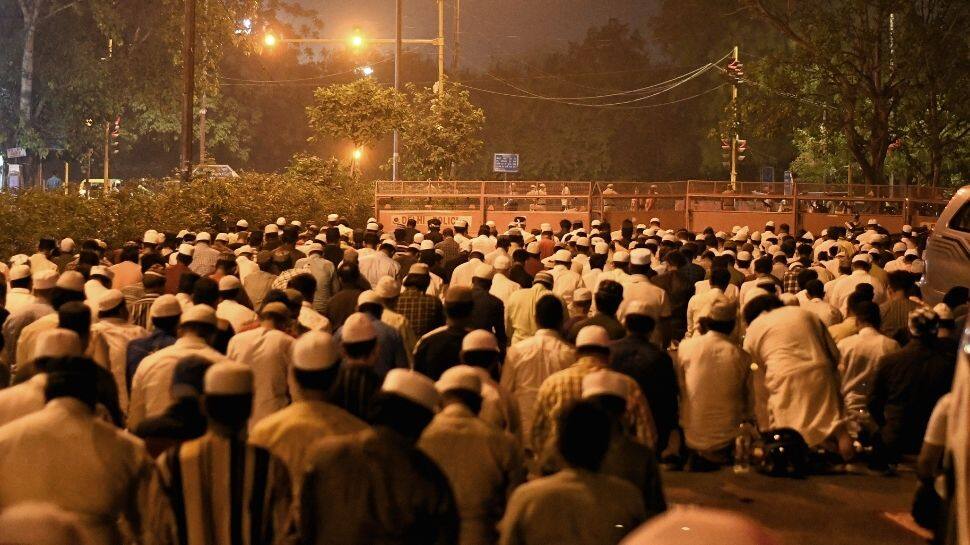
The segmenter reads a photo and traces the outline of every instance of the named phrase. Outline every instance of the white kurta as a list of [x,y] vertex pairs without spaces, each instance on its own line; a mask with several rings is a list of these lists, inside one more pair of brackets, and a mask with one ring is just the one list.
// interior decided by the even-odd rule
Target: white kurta
[[254,329],[237,334],[230,340],[226,354],[232,360],[251,366],[254,376],[254,386],[253,409],[250,421],[250,428],[263,418],[289,404],[287,378],[292,359],[292,345],[294,338],[281,331],[264,327],[259,327]]
[[0,428],[0,465],[3,469],[3,477],[0,481],[0,510],[22,502],[48,502],[78,516],[83,533],[91,545],[121,545],[122,539],[118,527],[119,517],[124,517],[140,539],[144,531],[148,512],[156,512],[148,506],[149,491],[154,475],[154,466],[141,441],[107,423],[100,421],[88,407],[78,400],[70,398],[59,398],[50,402],[41,411],[28,415]]
[[99,321],[91,326],[91,334],[87,352],[94,361],[111,372],[118,389],[119,403],[123,412],[127,413],[129,400],[126,373],[128,344],[132,340],[147,336],[148,331],[140,326],[128,323],[121,319],[111,318]]
[[851,414],[866,408],[876,370],[877,363],[882,356],[900,349],[898,342],[882,334],[872,327],[866,326],[857,333],[838,342],[838,349],[840,353],[839,371],[842,377],[842,384],[841,389],[846,408]]
[[712,330],[702,335],[696,335],[680,344],[677,351],[678,373],[681,379],[681,423],[683,427],[687,446],[697,450],[715,450],[731,445],[735,439],[741,422],[752,416],[753,397],[748,387],[751,358],[725,335]]
[[540,329],[532,336],[510,346],[501,375],[501,386],[513,396],[517,403],[522,421],[522,435],[527,438],[531,437],[531,427],[534,416],[536,398],[542,382],[551,375],[572,365],[575,361],[575,349],[552,330]]
[[376,286],[380,279],[385,276],[396,277],[400,269],[400,265],[382,251],[379,251],[359,258],[359,268],[361,275],[369,281],[371,286]]
[[0,390],[0,427],[23,416],[39,411],[44,408],[46,401],[44,391],[47,381],[47,373],[38,373],[25,382]]
[[581,275],[569,269],[564,265],[557,264],[550,272],[554,278],[553,293],[560,296],[568,305],[572,302],[574,290],[585,286]]
[[768,392],[768,412],[771,427],[791,427],[801,434],[809,446],[818,445],[836,431],[843,417],[838,390],[838,379],[836,367],[839,356],[837,347],[825,328],[814,314],[800,307],[786,306],[762,314],[749,325],[744,342],[744,347],[754,360],[765,367],[765,382]]
[[511,280],[504,274],[497,273],[493,278],[492,285],[489,291],[489,293],[502,300],[503,304],[507,305],[510,295],[522,287],[518,283]]
[[450,286],[462,286],[471,287],[475,269],[484,262],[477,258],[471,258],[467,262],[457,266],[453,271],[451,279]]
[[248,325],[258,320],[258,316],[254,311],[235,301],[231,300],[222,300],[216,308],[216,315],[219,320],[223,320],[229,323],[235,332],[240,332]]
[[175,401],[171,394],[172,375],[176,365],[182,358],[192,355],[204,357],[214,363],[226,360],[225,356],[207,345],[204,340],[196,337],[185,336],[176,340],[174,344],[145,357],[139,365],[133,377],[131,390],[127,425],[129,429],[135,429],[142,420],[160,415]]

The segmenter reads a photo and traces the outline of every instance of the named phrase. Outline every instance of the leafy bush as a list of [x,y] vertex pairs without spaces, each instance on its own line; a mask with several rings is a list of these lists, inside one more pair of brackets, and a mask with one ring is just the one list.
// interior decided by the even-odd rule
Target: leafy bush
[[31,253],[41,236],[70,237],[79,242],[87,238],[99,238],[114,246],[129,240],[139,240],[147,229],[176,232],[182,229],[209,230],[213,233],[229,230],[239,218],[247,219],[253,228],[275,221],[280,215],[292,220],[324,222],[328,213],[344,214],[354,225],[361,225],[373,211],[373,184],[350,177],[346,168],[334,159],[324,160],[311,156],[297,156],[284,174],[244,174],[239,178],[198,178],[186,184],[170,181],[153,180],[129,183],[121,192],[86,199],[77,195],[37,190],[0,193],[0,255],[6,258],[17,253]]

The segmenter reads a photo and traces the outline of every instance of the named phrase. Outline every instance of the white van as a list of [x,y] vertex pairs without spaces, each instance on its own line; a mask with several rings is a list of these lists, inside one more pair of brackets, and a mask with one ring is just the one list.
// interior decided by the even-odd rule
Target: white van
[[966,185],[957,192],[942,212],[930,237],[924,254],[925,266],[924,274],[920,282],[923,297],[926,302],[932,305],[939,303],[947,292],[954,286],[970,286],[970,185]]

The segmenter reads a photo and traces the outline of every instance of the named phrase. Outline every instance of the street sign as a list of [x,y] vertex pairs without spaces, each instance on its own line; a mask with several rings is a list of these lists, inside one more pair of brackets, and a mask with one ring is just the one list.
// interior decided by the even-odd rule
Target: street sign
[[493,157],[493,171],[503,173],[517,173],[519,170],[519,154],[503,153],[496,153]]
[[13,148],[9,148],[5,151],[8,158],[21,158],[26,156],[26,152],[25,148],[19,147],[15,147]]
[[793,176],[791,171],[786,170],[784,173],[784,194],[789,196],[793,194]]
[[761,181],[764,183],[774,183],[775,179],[775,172],[773,166],[761,166]]

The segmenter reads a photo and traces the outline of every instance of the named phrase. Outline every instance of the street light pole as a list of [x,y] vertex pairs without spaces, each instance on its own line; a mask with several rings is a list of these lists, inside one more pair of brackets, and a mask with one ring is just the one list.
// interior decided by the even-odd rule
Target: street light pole
[[[731,140],[731,165],[730,180],[732,190],[736,190],[737,172],[737,149],[739,136],[738,135],[738,114],[737,110],[738,84],[737,78],[735,78],[732,87],[732,95],[731,99],[733,116]],[[733,52],[733,58],[736,63],[739,59],[739,47],[734,45]]]
[[183,54],[183,90],[182,103],[180,173],[182,182],[189,182],[191,175],[194,103],[194,86],[196,18],[196,0],[184,0],[184,27]]
[[444,69],[445,59],[444,16],[444,0],[438,0],[438,36],[437,40],[438,52],[438,93],[439,97],[443,95],[444,89]]
[[105,123],[104,135],[103,168],[103,190],[105,194],[110,193],[109,168],[111,149],[110,141],[111,135],[111,124],[107,120]]
[[[396,18],[395,37],[394,76],[394,87],[397,91],[400,86],[400,63],[402,52],[402,20],[403,16],[402,11],[402,0],[396,0],[395,5],[395,14]],[[398,177],[399,155],[399,132],[396,126],[393,132],[392,178],[392,181],[397,181]]]

